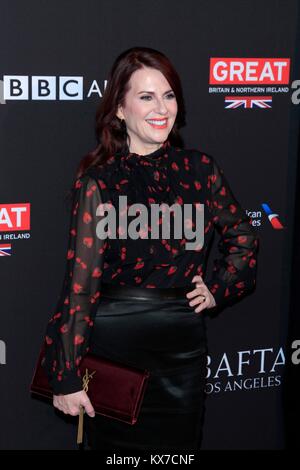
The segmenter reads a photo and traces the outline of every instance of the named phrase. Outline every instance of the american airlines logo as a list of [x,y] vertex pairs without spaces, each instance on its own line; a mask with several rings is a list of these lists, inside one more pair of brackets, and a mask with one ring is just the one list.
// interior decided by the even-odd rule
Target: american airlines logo
[[270,204],[264,203],[261,204],[273,228],[277,230],[280,230],[284,228],[279,218],[279,214],[273,212],[269,205]]
[[80,101],[94,96],[98,97],[102,97],[108,81],[104,80],[102,88],[95,79],[86,87],[84,87],[83,76],[35,76],[11,75],[4,75],[2,83],[0,80],[0,103],[3,104],[8,100],[57,101]]
[[[260,227],[265,224],[264,223],[266,219],[264,218],[264,214],[267,215],[267,219],[268,219],[272,227],[277,230],[281,230],[284,229],[284,226],[281,220],[282,220],[278,213],[276,213],[271,209],[270,205],[266,203],[262,203],[261,206],[263,210],[250,210],[246,209],[246,214],[250,217],[250,221],[253,227]],[[268,222],[267,225],[269,225]]]

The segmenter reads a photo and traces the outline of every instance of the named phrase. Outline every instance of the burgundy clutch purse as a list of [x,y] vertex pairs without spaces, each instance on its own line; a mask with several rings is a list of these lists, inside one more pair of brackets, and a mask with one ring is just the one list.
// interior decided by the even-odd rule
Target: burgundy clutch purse
[[[87,393],[95,410],[95,413],[119,420],[132,425],[136,423],[148,380],[150,375],[150,371],[140,369],[113,361],[91,354],[87,354],[81,362],[80,369],[83,382],[83,388]],[[53,398],[53,392],[48,382],[47,375],[42,364],[45,357],[44,348],[42,348],[30,387],[31,392],[47,398]]]

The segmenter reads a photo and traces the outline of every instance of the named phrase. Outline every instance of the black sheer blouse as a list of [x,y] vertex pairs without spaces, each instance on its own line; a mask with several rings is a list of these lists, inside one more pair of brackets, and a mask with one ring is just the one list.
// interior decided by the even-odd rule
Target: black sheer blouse
[[[45,367],[55,394],[76,392],[82,389],[79,368],[80,361],[89,349],[89,340],[97,307],[101,298],[101,282],[125,286],[141,286],[146,288],[191,286],[193,291],[192,277],[201,275],[214,297],[218,306],[224,306],[227,301],[241,296],[255,286],[258,239],[249,218],[234,196],[222,171],[212,156],[195,149],[189,150],[176,148],[167,141],[159,149],[147,155],[132,153],[127,149],[113,156],[103,165],[89,170],[74,183],[65,276],[55,311],[48,324],[45,339],[46,350]],[[127,196],[128,205],[138,202],[145,204],[148,208],[155,203],[204,203],[204,246],[195,250],[185,250],[186,241],[185,237],[151,240],[151,229],[147,224],[141,228],[141,237],[136,240],[120,238],[125,228],[118,224],[118,239],[100,239],[96,234],[97,225],[103,216],[96,215],[97,206],[105,202],[116,205],[120,195]],[[220,235],[218,246],[221,256],[214,261],[214,269],[210,279],[205,278],[207,257],[212,235],[215,229]]]

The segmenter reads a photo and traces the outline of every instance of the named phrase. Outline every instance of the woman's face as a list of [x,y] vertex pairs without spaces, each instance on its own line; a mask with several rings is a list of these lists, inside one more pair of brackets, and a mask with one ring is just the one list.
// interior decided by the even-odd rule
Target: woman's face
[[125,97],[125,106],[119,106],[117,116],[121,119],[125,119],[128,134],[130,137],[130,152],[134,152],[142,155],[153,152],[161,146],[167,138],[174,124],[178,109],[175,95],[166,79],[162,73],[156,69],[145,67],[134,72],[131,76],[129,83],[130,88]]

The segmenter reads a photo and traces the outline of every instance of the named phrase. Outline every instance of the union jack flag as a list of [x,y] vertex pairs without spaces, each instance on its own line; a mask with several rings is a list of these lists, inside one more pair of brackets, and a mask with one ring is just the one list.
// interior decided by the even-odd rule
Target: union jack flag
[[11,244],[0,244],[0,256],[10,256],[11,254]]
[[234,109],[239,107],[248,108],[246,109],[253,108],[272,108],[272,96],[225,96],[225,109]]

